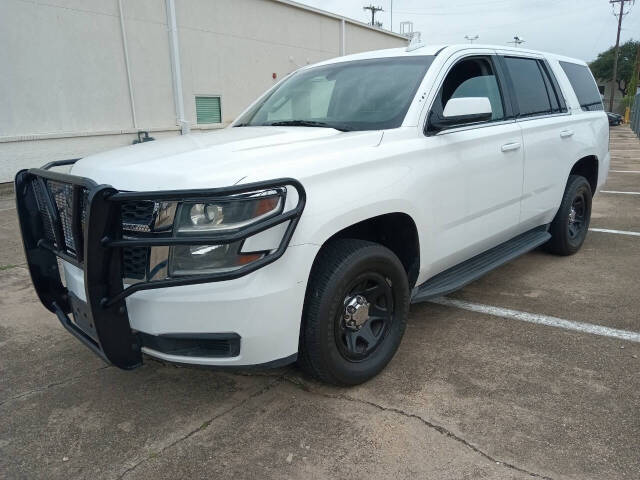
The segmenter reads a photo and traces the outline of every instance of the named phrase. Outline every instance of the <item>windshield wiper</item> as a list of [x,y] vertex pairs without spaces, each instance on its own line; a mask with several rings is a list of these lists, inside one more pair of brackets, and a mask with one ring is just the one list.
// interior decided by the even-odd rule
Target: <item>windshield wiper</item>
[[331,128],[342,131],[350,131],[353,129],[344,125],[339,125],[323,122],[318,121],[302,120],[284,120],[268,123],[262,124],[265,126],[297,126],[314,127]]

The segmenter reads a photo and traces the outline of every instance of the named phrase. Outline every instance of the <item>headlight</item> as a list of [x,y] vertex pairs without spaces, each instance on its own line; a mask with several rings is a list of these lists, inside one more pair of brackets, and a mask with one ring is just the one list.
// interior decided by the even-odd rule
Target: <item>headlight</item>
[[238,269],[265,256],[268,252],[241,253],[242,241],[226,244],[215,244],[215,235],[244,228],[283,212],[285,189],[270,189],[203,202],[195,202],[185,201],[178,204],[173,224],[174,236],[212,236],[212,243],[208,245],[178,245],[170,248],[168,254],[168,276],[173,277],[228,272]]
[[113,201],[120,202],[122,233],[120,238],[107,238],[107,245],[121,249],[123,279],[129,292],[152,288],[151,283],[163,281],[165,285],[183,285],[230,279],[249,273],[280,258],[284,253],[304,208],[306,197],[303,186],[295,179],[279,179],[273,181],[219,188],[149,192],[120,192],[113,195]]
[[265,253],[240,253],[239,251],[242,241],[229,244],[209,245],[182,245],[172,247],[170,255],[169,268],[169,275],[173,277],[232,271],[263,257]]
[[280,213],[283,207],[283,190],[267,190],[209,203],[195,203],[185,202],[180,205],[175,226],[178,235],[200,234],[208,232],[212,233],[243,228],[273,215]]

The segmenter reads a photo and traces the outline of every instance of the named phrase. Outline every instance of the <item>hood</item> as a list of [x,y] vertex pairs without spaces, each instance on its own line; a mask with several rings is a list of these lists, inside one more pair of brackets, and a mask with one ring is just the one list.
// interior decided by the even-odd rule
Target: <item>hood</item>
[[247,177],[249,182],[287,176],[298,178],[306,172],[322,166],[322,156],[358,146],[377,146],[383,134],[378,131],[342,132],[329,128],[291,127],[229,127],[224,129],[206,133],[197,133],[133,145],[89,156],[78,161],[71,170],[72,174],[90,178],[98,183],[111,185],[121,190],[161,190],[222,187],[234,185]]

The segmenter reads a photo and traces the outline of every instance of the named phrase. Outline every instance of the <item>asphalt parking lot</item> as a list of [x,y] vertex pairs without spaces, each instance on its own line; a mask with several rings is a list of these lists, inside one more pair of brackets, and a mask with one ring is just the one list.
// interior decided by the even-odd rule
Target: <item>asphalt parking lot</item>
[[[595,198],[591,228],[618,232],[591,231],[579,254],[561,259],[537,250],[505,266],[449,297],[449,305],[426,303],[413,306],[402,346],[388,368],[374,380],[355,388],[341,389],[314,383],[293,367],[272,371],[233,373],[169,366],[151,361],[131,373],[108,367],[71,336],[36,300],[24,262],[11,198],[0,198],[0,409],[0,478],[338,478],[361,479],[375,478],[518,479],[524,478],[595,479],[640,479],[640,234],[640,180],[640,143],[626,126],[612,128],[612,165],[608,183]],[[613,334],[622,330],[631,334],[624,338]]]

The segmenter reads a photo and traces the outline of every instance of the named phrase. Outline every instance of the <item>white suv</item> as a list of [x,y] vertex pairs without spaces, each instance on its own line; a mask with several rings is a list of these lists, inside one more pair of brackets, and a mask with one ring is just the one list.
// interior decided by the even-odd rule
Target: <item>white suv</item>
[[[507,261],[541,245],[554,254],[569,255],[579,250],[587,234],[593,195],[606,178],[609,166],[608,123],[596,85],[584,62],[548,54],[496,46],[465,45],[384,50],[342,57],[299,69],[272,87],[225,130],[135,145],[71,162],[53,162],[40,169],[23,170],[16,177],[17,202],[26,255],[35,287],[44,305],[57,315],[64,327],[106,360],[124,369],[141,365],[142,353],[171,362],[217,366],[281,365],[298,360],[305,370],[325,381],[341,385],[357,384],[374,376],[390,361],[402,339],[410,304],[451,292]],[[53,168],[72,163],[70,175]]]

